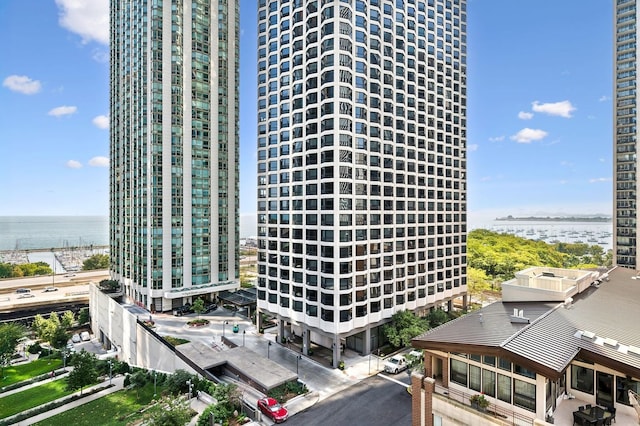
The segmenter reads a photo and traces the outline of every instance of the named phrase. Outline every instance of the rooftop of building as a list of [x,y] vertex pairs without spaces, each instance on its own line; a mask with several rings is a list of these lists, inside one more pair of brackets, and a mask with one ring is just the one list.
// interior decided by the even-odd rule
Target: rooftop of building
[[[561,301],[552,300],[522,292],[520,300],[499,301],[427,332],[412,341],[414,347],[422,349],[493,355],[503,357],[552,378],[558,378],[573,359],[578,358],[608,366],[629,376],[640,377],[640,283],[634,270],[622,268],[615,268],[605,273],[594,273],[584,270],[582,276],[570,270],[556,270],[552,278],[563,279],[572,276],[580,291],[570,290],[571,296]],[[531,270],[527,270],[531,279],[536,280]],[[541,288],[540,293],[545,294],[547,288]],[[533,268],[534,272],[543,269]]]

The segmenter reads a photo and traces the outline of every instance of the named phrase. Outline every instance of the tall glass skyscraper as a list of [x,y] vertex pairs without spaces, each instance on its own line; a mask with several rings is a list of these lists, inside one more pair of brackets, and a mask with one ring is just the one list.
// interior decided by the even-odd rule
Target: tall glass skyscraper
[[278,317],[281,337],[302,336],[305,351],[312,342],[333,349],[334,366],[343,347],[368,354],[383,344],[382,326],[397,312],[408,309],[420,313],[466,296],[466,0],[258,0],[258,308]]
[[615,12],[615,54],[614,123],[614,223],[614,251],[616,265],[638,269],[637,257],[638,247],[637,233],[638,229],[637,190],[638,179],[637,136],[638,132],[637,125],[638,114],[637,107],[637,29],[638,19],[635,0],[616,0],[614,4]]
[[238,0],[111,0],[110,77],[110,238],[111,276],[122,283],[128,299],[150,310],[165,311],[180,306],[198,296],[211,300],[218,291],[239,288],[239,225],[238,166],[239,146],[238,129],[239,17]]

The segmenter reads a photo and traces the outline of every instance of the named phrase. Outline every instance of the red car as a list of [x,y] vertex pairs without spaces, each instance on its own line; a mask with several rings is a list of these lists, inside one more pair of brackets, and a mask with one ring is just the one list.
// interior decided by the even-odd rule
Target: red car
[[288,413],[287,409],[281,406],[275,399],[270,397],[266,397],[258,400],[257,404],[260,411],[271,419],[275,423],[280,423],[285,421],[288,417]]

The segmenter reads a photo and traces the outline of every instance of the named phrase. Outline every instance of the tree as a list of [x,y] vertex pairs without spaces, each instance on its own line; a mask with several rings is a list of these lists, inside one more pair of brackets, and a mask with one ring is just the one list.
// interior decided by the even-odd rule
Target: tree
[[170,397],[163,397],[158,404],[154,404],[151,408],[147,410],[145,416],[146,424],[153,426],[183,426],[188,423],[194,415],[194,412],[190,409],[188,401],[183,400]]
[[85,307],[86,308],[83,308],[79,311],[77,320],[80,325],[84,324],[89,322],[90,317],[89,316],[89,309]]
[[86,259],[83,263],[83,270],[88,270],[107,269],[109,266],[109,255],[103,254],[96,254]]
[[136,389],[136,398],[140,397],[138,393],[140,388],[144,387],[148,380],[147,373],[143,370],[139,370],[129,376],[129,381],[132,387],[132,388]]
[[194,302],[192,306],[192,310],[196,313],[198,318],[203,311],[204,313],[205,305],[204,307],[204,302],[201,298],[197,298]]
[[406,310],[395,313],[392,317],[391,323],[387,324],[383,327],[383,331],[389,341],[389,343],[395,347],[404,347],[408,346],[413,338],[428,330],[429,326],[428,322],[425,319],[417,317],[413,312]]
[[4,377],[4,367],[8,365],[14,352],[19,340],[23,337],[25,331],[23,326],[17,323],[5,323],[0,325],[0,378]]
[[82,389],[86,386],[95,383],[97,380],[98,375],[96,365],[97,361],[95,355],[84,350],[80,351],[82,352],[77,353],[72,357],[72,361],[71,363],[74,367],[67,378],[67,387],[72,390],[80,389],[80,393],[82,394]]
[[66,329],[70,328],[74,323],[75,322],[75,318],[73,312],[69,310],[68,310],[63,313],[61,320],[61,322],[62,326]]

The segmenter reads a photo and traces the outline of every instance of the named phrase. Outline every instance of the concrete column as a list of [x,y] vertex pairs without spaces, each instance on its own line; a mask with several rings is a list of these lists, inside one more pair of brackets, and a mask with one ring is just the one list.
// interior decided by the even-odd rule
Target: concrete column
[[452,312],[453,308],[453,300],[451,299],[450,298],[447,302],[447,312]]
[[463,297],[463,310],[466,310],[468,306],[468,296],[466,293]]
[[363,354],[367,354],[371,353],[371,330],[370,325],[368,325],[364,332],[364,341]]
[[278,343],[282,342],[282,340],[285,336],[284,331],[284,326],[285,322],[283,319],[279,318],[278,319],[278,333],[277,335]]
[[261,312],[260,308],[256,305],[256,327],[259,333],[262,327],[262,323]]
[[335,369],[337,367],[340,359],[340,338],[338,334],[335,334],[333,340],[332,348],[333,356],[333,361],[332,365]]
[[303,324],[302,327],[302,340],[303,344],[302,348],[303,348],[302,352],[305,356],[309,354],[308,352],[310,348],[310,332],[307,328],[305,324]]

